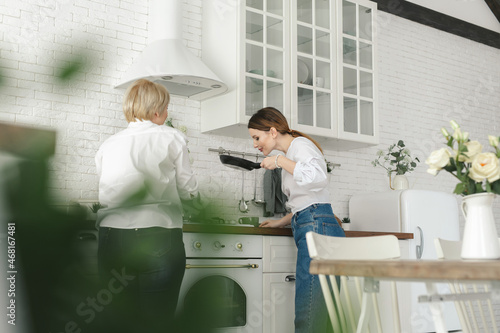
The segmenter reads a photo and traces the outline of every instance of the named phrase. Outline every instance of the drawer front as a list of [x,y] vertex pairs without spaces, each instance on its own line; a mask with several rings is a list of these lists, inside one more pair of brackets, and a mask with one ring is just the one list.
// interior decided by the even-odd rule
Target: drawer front
[[281,236],[264,236],[263,243],[263,272],[295,272],[296,267],[297,249],[293,237]]

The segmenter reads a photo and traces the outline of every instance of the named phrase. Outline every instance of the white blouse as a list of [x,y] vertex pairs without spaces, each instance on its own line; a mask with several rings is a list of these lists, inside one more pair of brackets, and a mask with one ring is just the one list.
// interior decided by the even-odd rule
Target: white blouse
[[287,206],[290,208],[293,214],[315,203],[330,203],[329,192],[327,188],[328,184],[327,169],[325,160],[323,155],[313,142],[304,137],[297,137],[292,141],[285,157],[296,162],[296,164],[293,175],[285,171],[282,171],[282,190],[288,198]]
[[138,121],[129,123],[126,129],[107,139],[100,147],[95,157],[96,166],[99,177],[99,202],[107,207],[99,210],[97,224],[101,226],[126,229],[151,227],[182,228],[182,208],[181,199],[188,200],[198,195],[198,184],[190,166],[186,138],[180,131],[164,125],[160,126],[149,121]]

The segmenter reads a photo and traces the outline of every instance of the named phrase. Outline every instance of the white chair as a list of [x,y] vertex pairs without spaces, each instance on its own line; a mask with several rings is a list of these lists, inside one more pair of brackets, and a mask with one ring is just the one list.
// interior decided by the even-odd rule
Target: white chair
[[[335,333],[340,332],[369,332],[369,323],[372,310],[375,316],[377,332],[382,333],[382,328],[377,298],[377,293],[361,291],[361,278],[355,277],[356,295],[353,296],[347,283],[348,279],[345,275],[340,277],[341,285],[339,290],[335,276],[329,275],[330,285],[325,275],[319,274],[319,278],[331,322]],[[312,232],[307,232],[306,239],[311,259],[362,260],[400,258],[400,250],[397,237],[390,235],[385,236],[355,237],[348,238],[342,237],[325,236]],[[391,282],[392,300],[392,306],[395,332],[400,332],[399,311],[396,286],[396,282]],[[359,314],[355,309],[360,308]]]
[[[460,299],[454,301],[458,316],[464,333],[483,332],[485,333],[492,332],[498,333],[498,328],[495,317],[491,300],[491,296],[488,285],[484,284],[469,283],[465,283],[458,281],[448,283],[452,294],[460,295]],[[435,238],[435,246],[438,259],[451,260],[461,260],[461,253],[462,241],[453,241]]]

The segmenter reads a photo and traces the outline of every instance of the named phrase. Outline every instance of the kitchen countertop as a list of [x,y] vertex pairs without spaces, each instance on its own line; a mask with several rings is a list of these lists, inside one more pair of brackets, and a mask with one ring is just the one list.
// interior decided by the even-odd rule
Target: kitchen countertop
[[[184,224],[183,229],[184,232],[216,233],[260,235],[288,236],[292,236],[292,232],[291,228],[264,228],[245,226],[219,225],[198,224]],[[384,235],[394,235],[399,239],[412,239],[414,238],[412,233],[382,232],[360,231],[345,231],[347,237],[360,237]]]
[[[183,224],[183,232],[215,233],[224,234],[224,233],[233,234],[263,235],[282,236],[292,236],[292,232],[291,228],[263,228],[247,226],[219,225],[207,224]],[[412,233],[384,232],[360,231],[345,231],[347,237],[360,237],[384,235],[394,235],[399,239],[412,239],[414,238]],[[91,220],[88,220],[83,223],[76,229],[85,229],[96,230],[95,221]]]

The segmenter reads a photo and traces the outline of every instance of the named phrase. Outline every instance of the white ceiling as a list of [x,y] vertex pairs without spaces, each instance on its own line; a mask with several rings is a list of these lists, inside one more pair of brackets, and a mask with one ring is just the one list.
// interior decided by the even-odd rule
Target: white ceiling
[[500,33],[500,23],[491,11],[489,7],[484,0],[406,0],[419,5],[471,23]]

